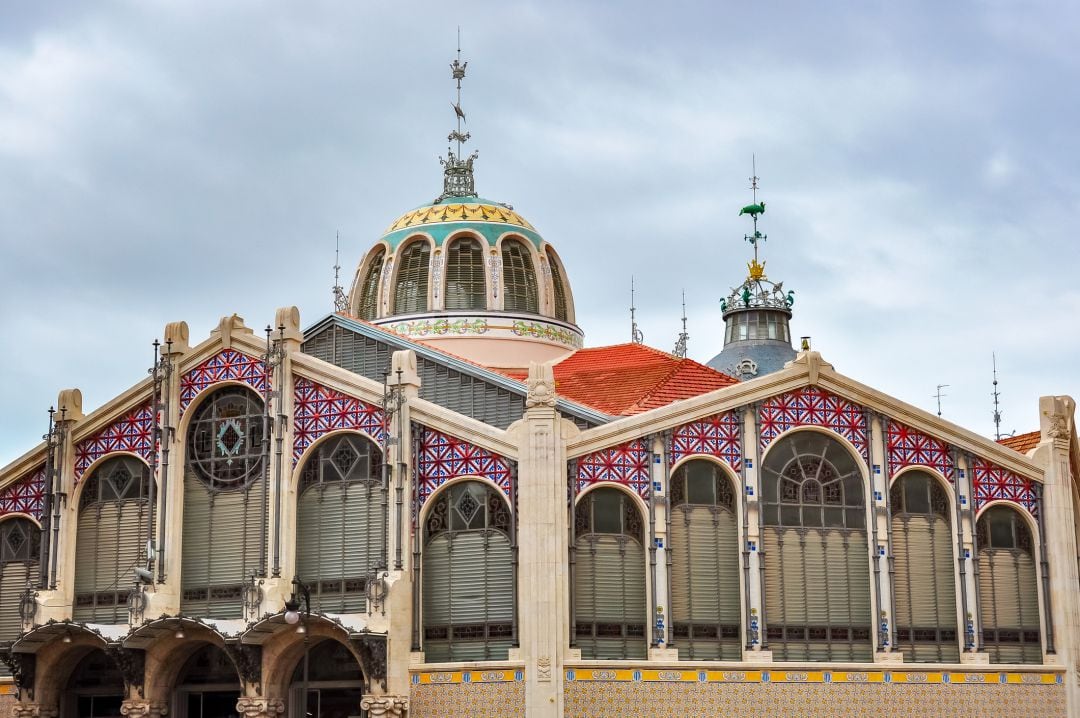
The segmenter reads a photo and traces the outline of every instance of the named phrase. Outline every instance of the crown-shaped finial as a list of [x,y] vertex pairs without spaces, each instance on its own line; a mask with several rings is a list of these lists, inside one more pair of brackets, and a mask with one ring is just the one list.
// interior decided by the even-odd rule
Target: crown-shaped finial
[[466,121],[466,115],[461,106],[461,89],[468,62],[461,62],[460,33],[459,27],[457,56],[450,65],[457,92],[456,101],[451,103],[457,120],[457,127],[448,135],[448,141],[457,145],[456,152],[449,146],[446,157],[439,159],[444,169],[444,189],[437,202],[452,197],[474,196],[476,194],[473,164],[479,154],[474,152],[467,157],[463,155],[463,146],[471,137],[470,133],[463,131],[463,125]]

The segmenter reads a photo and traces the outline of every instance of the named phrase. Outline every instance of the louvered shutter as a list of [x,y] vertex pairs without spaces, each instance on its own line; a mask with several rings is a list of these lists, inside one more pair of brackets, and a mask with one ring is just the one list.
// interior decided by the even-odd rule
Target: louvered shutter
[[626,625],[646,626],[644,551],[637,542],[621,536],[594,534],[577,539],[577,568],[575,576],[575,615],[578,623],[597,624],[596,634],[617,632],[624,635],[597,635],[590,637],[578,636],[578,644],[585,658],[643,658],[646,654],[645,636],[626,635]]
[[[22,593],[25,589],[27,580],[33,581],[36,585],[38,566],[38,560],[27,562],[10,562],[0,565],[0,642],[15,640],[22,631],[22,623],[19,611],[19,605]],[[0,662],[0,670],[7,670]]]
[[[1022,638],[1024,631],[1037,632],[1039,627],[1036,566],[1031,556],[1018,550],[1000,549],[982,549],[980,553],[980,599],[984,629],[990,629],[1019,632]],[[1038,663],[1042,662],[1041,647],[1038,642],[1000,641],[987,643],[985,647],[994,663]]]
[[[422,577],[423,583],[423,624],[425,629],[436,628],[450,630],[450,600],[451,568],[450,538],[448,534],[442,534],[423,547]],[[429,662],[442,662],[450,660],[449,648],[450,644],[449,639],[438,639],[430,637],[425,630],[424,644],[425,660]]]
[[76,536],[75,587],[76,600],[72,616],[78,621],[107,624],[119,624],[127,621],[126,596],[134,581],[134,568],[145,561],[145,528],[147,501],[137,500],[109,501],[92,504],[79,512]]
[[[896,612],[895,620],[897,628],[912,631],[917,628],[935,629],[940,637],[942,631],[948,631],[954,636],[957,627],[951,529],[947,521],[936,518],[916,515],[904,518],[894,517],[892,521]],[[908,662],[959,662],[959,649],[956,639],[942,638],[932,645],[917,641],[913,632],[909,641],[900,641],[899,647]]]

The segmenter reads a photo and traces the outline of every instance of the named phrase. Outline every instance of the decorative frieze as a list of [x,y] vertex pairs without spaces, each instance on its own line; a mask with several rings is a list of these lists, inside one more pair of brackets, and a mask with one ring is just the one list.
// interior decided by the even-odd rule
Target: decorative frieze
[[30,515],[41,521],[44,502],[45,468],[42,466],[20,479],[0,490],[0,516],[13,513],[21,513]]
[[946,443],[898,422],[890,421],[888,425],[887,438],[887,450],[890,475],[894,475],[904,467],[915,465],[934,469],[951,482],[954,478],[954,468]]
[[761,403],[759,416],[760,424],[760,447],[763,452],[776,437],[790,429],[805,426],[814,426],[831,430],[848,440],[865,460],[869,459],[868,451],[867,418],[864,408],[818,387],[808,386],[767,399]]
[[75,480],[78,481],[89,467],[100,458],[113,452],[129,452],[137,455],[150,463],[155,449],[153,437],[155,419],[151,403],[147,403],[129,412],[110,425],[94,435],[77,443],[75,447]]
[[419,483],[420,503],[424,502],[437,488],[450,479],[463,476],[473,476],[486,478],[498,486],[507,496],[511,496],[511,475],[509,462],[505,458],[469,442],[426,427],[421,427],[419,434],[420,443],[417,469]]
[[238,381],[246,384],[262,396],[266,392],[268,380],[263,360],[233,349],[226,349],[206,360],[184,374],[180,381],[180,409],[182,414],[199,393],[216,383],[224,381]]
[[688,456],[695,455],[706,455],[718,458],[727,463],[734,471],[740,471],[742,466],[741,429],[742,422],[736,412],[726,412],[698,420],[678,427],[672,431],[671,444],[671,463],[673,464]]
[[651,452],[647,442],[643,439],[638,439],[629,442],[597,451],[578,458],[577,463],[577,487],[580,491],[595,483],[608,481],[623,484],[644,498],[648,498],[650,491],[650,466]]
[[366,432],[377,442],[383,442],[386,432],[385,417],[381,408],[322,385],[303,377],[296,377],[294,391],[294,433],[293,460],[295,464],[308,446],[325,434],[335,430],[352,429]]

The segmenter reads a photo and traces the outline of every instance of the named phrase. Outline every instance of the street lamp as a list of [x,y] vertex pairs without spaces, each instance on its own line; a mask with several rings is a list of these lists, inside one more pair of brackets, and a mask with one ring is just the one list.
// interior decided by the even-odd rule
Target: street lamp
[[[309,671],[309,638],[306,625],[310,617],[310,587],[296,576],[292,580],[292,592],[290,598],[285,601],[284,619],[287,624],[296,626],[296,633],[303,634],[304,650],[304,656],[302,686],[302,699],[303,711],[301,715],[305,717],[309,715],[308,709],[309,697],[308,693]],[[300,604],[301,598],[303,602],[304,612],[302,617],[300,611]]]

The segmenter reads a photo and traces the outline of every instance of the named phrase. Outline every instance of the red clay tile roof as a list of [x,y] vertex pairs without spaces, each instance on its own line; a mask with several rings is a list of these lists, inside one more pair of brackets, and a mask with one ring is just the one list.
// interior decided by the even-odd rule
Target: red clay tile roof
[[1010,437],[1004,437],[997,442],[1020,453],[1025,454],[1036,446],[1041,439],[1041,435],[1040,431],[1035,431]]
[[643,345],[628,343],[603,347],[580,349],[554,365],[556,394],[611,415],[632,415],[738,383],[736,379],[689,359],[682,359]]

